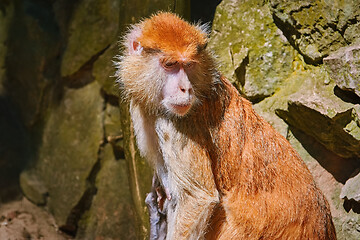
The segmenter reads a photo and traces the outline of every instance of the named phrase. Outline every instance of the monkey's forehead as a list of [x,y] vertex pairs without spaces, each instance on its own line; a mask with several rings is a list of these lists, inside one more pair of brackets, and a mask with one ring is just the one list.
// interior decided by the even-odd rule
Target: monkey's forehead
[[139,41],[142,47],[147,48],[160,50],[165,53],[186,56],[190,58],[196,55],[201,48],[206,44],[207,40],[206,33],[202,32],[199,28],[183,20],[174,14],[171,13],[161,12],[142,22],[141,26],[142,34],[138,37],[137,41]]

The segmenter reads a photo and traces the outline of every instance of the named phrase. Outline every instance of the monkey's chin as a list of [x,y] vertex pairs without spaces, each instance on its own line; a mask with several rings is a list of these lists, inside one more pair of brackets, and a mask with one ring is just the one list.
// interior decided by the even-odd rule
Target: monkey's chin
[[181,117],[186,115],[190,109],[192,105],[193,104],[171,104],[171,111],[176,115]]

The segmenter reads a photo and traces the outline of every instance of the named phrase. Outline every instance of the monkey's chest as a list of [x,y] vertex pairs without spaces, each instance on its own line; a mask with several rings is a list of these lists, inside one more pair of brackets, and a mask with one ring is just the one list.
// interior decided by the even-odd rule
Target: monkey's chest
[[197,185],[206,186],[210,184],[212,188],[213,182],[212,175],[211,164],[208,151],[201,146],[176,128],[173,123],[167,120],[163,120],[159,119],[156,123],[156,131],[159,143],[159,151],[162,156],[165,167],[168,171],[169,176],[169,181],[171,184],[183,189],[189,188],[189,186]]
[[182,162],[183,168],[188,163],[190,158],[192,158],[191,153],[191,148],[192,144],[190,140],[183,134],[176,129],[172,122],[166,119],[158,119],[155,123],[155,128],[158,139],[158,144],[160,153],[162,156],[167,167],[171,167],[176,166],[177,168],[181,167],[175,162]]

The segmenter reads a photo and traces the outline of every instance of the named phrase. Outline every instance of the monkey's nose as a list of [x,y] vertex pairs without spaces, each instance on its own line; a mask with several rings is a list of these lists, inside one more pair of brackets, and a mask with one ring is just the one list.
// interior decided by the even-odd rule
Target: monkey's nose
[[192,87],[184,87],[180,86],[180,91],[184,93],[192,94]]

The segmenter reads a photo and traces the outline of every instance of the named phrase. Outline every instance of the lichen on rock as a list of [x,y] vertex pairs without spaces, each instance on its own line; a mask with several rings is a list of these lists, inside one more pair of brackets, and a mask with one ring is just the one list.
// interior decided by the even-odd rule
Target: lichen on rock
[[117,40],[120,9],[119,0],[81,0],[78,5],[74,10],[68,30],[68,36],[66,48],[63,54],[61,65],[61,76],[65,77],[76,73],[87,62],[109,46],[112,43]]
[[274,93],[281,83],[285,76],[289,76],[292,70],[293,52],[289,43],[273,22],[270,10],[268,5],[261,1],[223,1],[218,5],[214,20],[209,47],[217,54],[221,64],[220,68],[225,76],[236,85],[239,90],[248,98],[254,102],[258,102]]
[[335,82],[340,89],[347,91],[351,91],[358,95],[358,100],[360,104],[360,44],[356,44],[338,49],[336,52],[330,54],[328,57],[324,58],[324,63],[331,77]]

